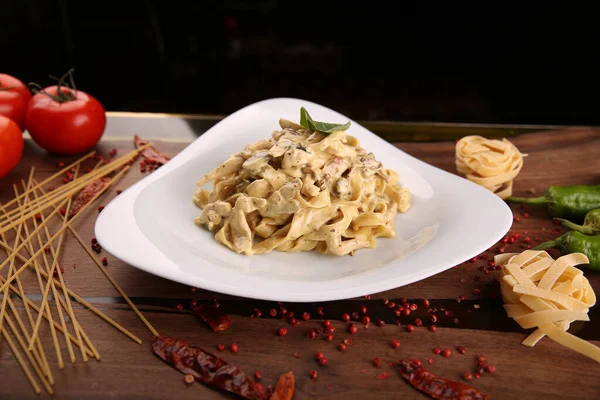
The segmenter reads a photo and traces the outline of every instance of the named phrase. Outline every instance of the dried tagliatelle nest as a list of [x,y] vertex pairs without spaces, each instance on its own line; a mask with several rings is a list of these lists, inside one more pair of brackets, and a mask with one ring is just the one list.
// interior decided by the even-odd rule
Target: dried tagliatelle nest
[[475,135],[463,137],[456,143],[456,167],[459,173],[465,174],[467,179],[490,190],[503,199],[509,197],[512,193],[513,181],[519,173],[523,165],[523,154],[509,141],[505,138],[501,140],[489,139]]
[[596,302],[596,297],[593,289],[581,270],[574,266],[589,263],[588,257],[581,253],[574,253],[562,256],[555,260],[545,251],[527,250],[521,253],[496,255],[494,262],[498,265],[502,265],[503,276],[500,282],[502,296],[506,313],[525,329],[536,328],[521,344],[532,347],[545,336],[549,337],[564,346],[600,362],[600,348],[567,332],[573,321],[589,321],[588,311]]

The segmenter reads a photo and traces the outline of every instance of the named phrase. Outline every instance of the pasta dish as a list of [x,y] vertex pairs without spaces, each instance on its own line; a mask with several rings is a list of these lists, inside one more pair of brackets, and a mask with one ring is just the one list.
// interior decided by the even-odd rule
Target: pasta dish
[[216,241],[236,252],[248,255],[267,253],[274,250],[287,252],[312,251],[337,255],[353,255],[355,250],[376,247],[376,237],[395,237],[394,219],[398,212],[404,213],[411,207],[410,191],[398,185],[400,175],[383,167],[373,154],[360,147],[358,140],[345,132],[349,125],[331,124],[313,121],[302,107],[300,125],[284,119],[279,120],[281,129],[273,132],[272,137],[246,146],[243,151],[233,155],[197,182],[199,188],[214,180],[212,190],[197,189],[192,200],[202,211],[195,219],[195,223],[215,233]]

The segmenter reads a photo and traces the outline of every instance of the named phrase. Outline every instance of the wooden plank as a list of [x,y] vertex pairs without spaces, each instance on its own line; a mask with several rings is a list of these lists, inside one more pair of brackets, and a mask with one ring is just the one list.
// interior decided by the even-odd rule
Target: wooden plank
[[[431,371],[452,379],[473,368],[475,354],[484,354],[498,371],[472,382],[473,386],[490,393],[495,398],[596,398],[600,396],[599,365],[546,339],[532,349],[519,345],[525,334],[502,310],[496,280],[498,272],[486,273],[478,269],[488,263],[484,260],[466,263],[417,283],[364,298],[318,304],[290,304],[284,306],[298,315],[304,311],[312,313],[311,321],[302,323],[294,329],[283,320],[270,318],[250,319],[249,314],[259,306],[264,316],[277,303],[254,301],[197,290],[155,277],[128,266],[103,251],[98,257],[108,256],[108,270],[161,333],[186,338],[213,351],[218,343],[239,343],[241,352],[234,355],[227,351],[221,355],[250,373],[261,369],[265,386],[288,368],[295,372],[298,383],[297,398],[425,398],[396,376],[386,363],[402,358],[433,357],[435,363],[426,365]],[[67,234],[66,247],[61,260],[69,287],[109,314],[144,341],[140,347],[87,311],[77,307],[76,314],[102,356],[102,361],[78,362],[59,372],[50,346],[46,351],[55,370],[57,399],[102,398],[109,397],[133,399],[232,398],[198,384],[186,388],[181,375],[153,356],[149,346],[150,333],[119,298],[117,293],[71,236]],[[598,179],[600,131],[587,129],[559,131],[524,135],[511,139],[526,156],[524,169],[515,183],[516,195],[527,195],[533,189],[539,195],[551,184],[595,184]],[[556,236],[564,230],[552,224],[544,209],[512,207],[517,220],[511,231],[531,238],[534,244]],[[45,155],[28,142],[24,158],[18,169],[0,182],[0,203],[11,197],[11,185],[27,175],[30,166],[35,164],[39,178],[54,173],[59,159],[67,163],[72,159]],[[0,344],[1,398],[36,398],[6,345]],[[234,320],[231,330],[216,334],[186,310],[190,299],[207,300],[217,297]],[[396,145],[415,157],[454,173],[454,142],[425,143],[403,143]],[[341,313],[358,311],[360,305],[367,305],[372,320],[383,319],[387,324],[382,328],[371,324],[368,330],[361,327],[356,335],[346,334],[347,325],[340,321]],[[316,310],[321,305],[336,328],[333,342],[305,339],[304,332],[320,325]],[[424,326],[409,334],[404,327],[419,317],[429,326],[429,312],[421,305],[424,298],[430,299],[433,307],[443,307],[453,314],[438,312],[437,333],[429,332]],[[600,312],[592,308],[590,323],[573,324],[572,332],[600,345]],[[399,302],[403,296],[421,306],[412,315],[400,318],[401,328],[395,324],[396,316],[380,300],[386,298]],[[74,225],[86,242],[91,242],[97,210],[91,210]],[[105,204],[124,188],[140,179],[143,175],[136,166],[122,182],[103,197],[98,204]],[[97,147],[103,155],[116,147],[121,155],[132,149],[131,141],[105,141]],[[156,144],[165,153],[175,155],[186,144],[163,141]],[[454,350],[449,359],[433,355],[431,349],[437,346]],[[319,367],[313,359],[316,351],[322,351],[329,359],[329,366]],[[344,337],[351,337],[355,343],[343,354],[336,347]],[[585,272],[595,290],[600,292],[600,274]],[[401,348],[393,351],[388,342],[395,337],[401,341]],[[276,330],[286,326],[290,332],[286,337],[277,337]],[[507,246],[507,251],[522,251],[520,241]],[[381,357],[382,367],[376,368],[370,363],[373,357]],[[308,375],[309,369],[317,369],[320,377],[313,381]],[[457,355],[454,346],[465,346],[468,355]],[[49,346],[49,331],[45,326],[40,333]],[[385,371],[391,372],[389,379],[377,379],[377,375]],[[24,283],[31,284],[32,274],[26,274]],[[467,296],[467,301],[455,301],[461,295]],[[182,304],[185,310],[177,311],[177,304]]]

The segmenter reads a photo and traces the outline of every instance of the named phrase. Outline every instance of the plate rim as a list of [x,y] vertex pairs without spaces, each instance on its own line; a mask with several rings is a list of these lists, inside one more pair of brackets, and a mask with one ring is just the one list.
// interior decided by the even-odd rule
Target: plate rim
[[[97,240],[106,251],[135,268],[160,277],[186,285],[191,285],[185,278],[186,276],[198,283],[204,280],[196,276],[168,273],[178,265],[152,244],[147,253],[139,254],[137,259],[134,252],[121,251],[115,240],[108,239],[107,223],[113,215],[120,215],[120,221],[130,223],[129,227],[137,237],[151,243],[138,226],[132,213],[124,213],[127,205],[132,209],[140,192],[152,183],[171,171],[175,170],[188,161],[195,144],[211,139],[224,123],[248,108],[285,101],[302,102],[308,106],[314,105],[341,115],[341,113],[322,105],[307,100],[290,97],[277,97],[259,101],[248,105],[227,116],[190,143],[161,168],[130,186],[107,204],[96,220],[94,230]],[[352,298],[405,286],[438,274],[482,252],[500,240],[508,231],[512,223],[512,213],[506,203],[491,192],[459,176],[443,170],[419,159],[394,146],[355,121],[350,119],[352,123],[358,125],[373,136],[373,140],[399,151],[411,161],[408,166],[412,168],[419,166],[418,174],[450,176],[470,185],[472,189],[487,192],[491,199],[495,196],[498,205],[502,204],[506,215],[503,226],[497,227],[494,234],[482,245],[476,247],[470,256],[453,257],[461,261],[445,262],[445,266],[433,273],[429,270],[412,273],[410,279],[404,279],[401,285],[396,284],[394,279],[373,283],[359,288],[354,288],[347,293],[343,290],[323,291],[316,293],[298,293],[282,298],[281,293],[274,294],[263,291],[242,288],[238,285],[230,286],[222,282],[205,281],[206,285],[195,286],[206,290],[236,296],[265,300],[295,302],[318,301],[328,301]],[[162,262],[170,263],[172,267],[154,268],[149,266],[156,262],[158,257]],[[154,253],[151,260],[149,253]],[[375,285],[377,289],[369,289]],[[121,204],[121,210],[117,209]]]

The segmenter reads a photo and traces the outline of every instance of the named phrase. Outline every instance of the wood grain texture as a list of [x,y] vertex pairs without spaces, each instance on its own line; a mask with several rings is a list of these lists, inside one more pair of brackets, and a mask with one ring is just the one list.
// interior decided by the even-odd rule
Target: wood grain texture
[[[279,318],[264,317],[277,303],[255,301],[198,290],[152,276],[128,266],[103,251],[98,257],[108,256],[108,269],[127,294],[131,296],[159,332],[187,339],[216,353],[216,344],[239,343],[239,354],[218,353],[248,373],[261,370],[265,386],[274,383],[278,375],[288,370],[295,372],[298,387],[296,398],[426,398],[400,379],[388,366],[388,362],[409,358],[433,358],[433,364],[424,363],[433,373],[459,380],[462,373],[474,369],[476,354],[484,354],[498,371],[473,381],[472,385],[491,394],[494,399],[517,398],[572,399],[600,397],[600,365],[545,338],[534,349],[519,345],[526,333],[505,316],[498,293],[497,272],[486,273],[479,269],[487,264],[486,259],[468,262],[417,283],[364,298],[317,304],[283,305],[297,314],[306,310],[313,317],[295,328]],[[66,246],[61,260],[69,287],[144,340],[139,346],[80,306],[75,312],[102,356],[101,361],[78,362],[59,372],[50,346],[46,347],[56,375],[56,399],[155,399],[232,398],[228,395],[199,384],[185,387],[182,375],[151,354],[149,332],[126,305],[71,235],[67,234]],[[549,185],[600,184],[600,132],[584,128],[524,135],[511,139],[523,153],[527,153],[523,170],[515,182],[515,194],[530,196],[533,189],[539,196]],[[511,230],[530,237],[533,245],[556,236],[565,230],[553,225],[544,209],[513,206],[515,221]],[[5,342],[0,342],[0,399],[36,398]],[[0,182],[0,203],[11,198],[12,184],[27,175],[30,166],[35,165],[40,178],[58,170],[55,162],[68,159],[45,155],[28,142],[24,158],[18,169]],[[229,331],[214,333],[186,309],[189,299],[208,300],[218,298],[234,321]],[[403,151],[454,174],[454,142],[420,143],[396,143]],[[341,313],[357,311],[364,304],[373,320],[381,318],[388,323],[383,327],[372,325],[366,330],[360,323],[357,335],[347,334],[347,324],[340,321]],[[443,307],[453,315],[438,311],[437,333],[429,332],[425,326],[409,334],[404,327],[418,317],[428,326],[430,314],[420,305],[423,298],[431,299],[432,307]],[[403,296],[421,307],[410,316],[400,318],[401,327],[394,324],[397,318],[380,300],[386,298],[398,302]],[[572,325],[572,332],[600,344],[600,316],[597,310],[591,309],[591,322]],[[324,341],[321,334],[314,340],[304,338],[305,331],[321,326],[322,317],[331,319],[336,329],[333,342]],[[95,208],[76,221],[75,228],[87,242],[91,241],[97,212]],[[105,204],[116,195],[115,190],[125,188],[144,176],[135,166],[118,186],[102,197],[98,204]],[[133,148],[130,141],[108,141],[100,144],[98,150],[104,154],[116,147],[122,155]],[[155,142],[162,152],[173,155],[184,147],[185,143]],[[453,353],[449,359],[431,354],[435,346],[452,349]],[[321,367],[313,360],[316,351],[322,351],[329,359],[329,366]],[[600,293],[600,273],[586,272],[594,289]],[[341,353],[336,346],[347,336],[355,342]],[[256,306],[262,310],[263,317],[250,320],[249,315]],[[522,251],[524,244],[520,241],[507,247],[507,251]],[[45,342],[50,345],[49,331],[44,323],[41,332]],[[286,326],[290,333],[284,337],[277,337],[276,330]],[[390,347],[391,339],[400,339],[401,347],[395,350]],[[312,369],[318,370],[319,379],[311,380],[307,372]],[[380,357],[383,365],[376,369],[371,362],[374,357]],[[467,355],[458,355],[455,346],[465,346]],[[325,317],[316,316],[316,306],[324,307]],[[376,378],[383,371],[391,372],[388,379]],[[34,275],[27,273],[23,280],[28,283]],[[467,296],[466,302],[455,300],[462,295]],[[184,304],[184,310],[176,310],[176,304]]]

